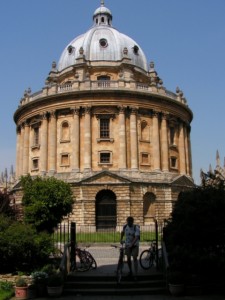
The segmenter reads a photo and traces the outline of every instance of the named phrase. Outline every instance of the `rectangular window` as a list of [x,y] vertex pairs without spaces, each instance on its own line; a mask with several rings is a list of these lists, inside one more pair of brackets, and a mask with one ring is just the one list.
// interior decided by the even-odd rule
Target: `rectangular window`
[[108,164],[112,161],[110,161],[111,157],[111,153],[107,152],[108,153],[100,153],[100,163],[101,163],[105,164],[103,163]]
[[64,166],[68,166],[69,164],[69,155],[67,154],[62,154],[61,157],[61,165]]
[[109,138],[110,136],[110,119],[100,119],[100,138]]
[[34,141],[34,146],[40,145],[39,144],[39,127],[34,127],[34,138],[33,143]]
[[39,168],[39,160],[37,159],[33,159],[32,162],[33,166],[33,170],[35,170]]
[[149,155],[146,153],[142,153],[142,163],[145,164],[149,164]]
[[176,157],[171,157],[171,168],[176,168],[177,166],[177,161]]

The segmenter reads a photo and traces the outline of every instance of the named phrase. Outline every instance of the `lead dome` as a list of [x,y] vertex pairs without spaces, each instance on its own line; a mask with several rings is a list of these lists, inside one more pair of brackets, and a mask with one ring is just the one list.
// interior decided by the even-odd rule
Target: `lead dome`
[[112,23],[112,15],[110,10],[104,6],[103,1],[101,5],[94,13],[93,18],[93,26],[85,33],[77,37],[70,42],[63,51],[58,64],[58,70],[61,71],[76,64],[76,61],[82,53],[87,61],[98,61],[99,64],[104,64],[105,61],[114,61],[112,62],[121,61],[125,55],[130,59],[131,64],[145,71],[148,71],[146,56],[140,46],[133,39],[113,28]]

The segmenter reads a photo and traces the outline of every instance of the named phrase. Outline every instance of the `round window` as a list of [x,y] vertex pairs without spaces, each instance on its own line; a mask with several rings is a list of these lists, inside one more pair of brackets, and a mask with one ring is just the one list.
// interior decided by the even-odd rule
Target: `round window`
[[133,48],[134,53],[137,55],[139,51],[139,48],[136,44]]
[[74,47],[70,45],[70,47],[69,45],[67,49],[69,54],[72,54],[74,51]]
[[101,47],[105,48],[109,45],[108,44],[107,40],[103,38],[102,40],[101,38],[99,42]]

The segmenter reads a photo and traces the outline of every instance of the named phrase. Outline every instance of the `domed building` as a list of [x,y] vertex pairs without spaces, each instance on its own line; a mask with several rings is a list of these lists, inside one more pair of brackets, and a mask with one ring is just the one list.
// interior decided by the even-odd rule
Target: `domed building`
[[[122,225],[128,215],[134,216],[136,222],[142,225],[150,224],[155,217],[159,222],[168,217],[172,210],[173,204],[182,190],[193,187],[190,130],[190,125],[193,115],[178,87],[176,93],[167,90],[158,76],[153,63],[148,64],[145,54],[137,42],[114,28],[112,24],[112,13],[101,0],[101,5],[93,14],[93,25],[88,31],[72,40],[64,49],[58,63],[53,62],[51,70],[41,91],[34,93],[26,91],[14,116],[17,129],[17,148],[16,175],[19,181],[20,176],[26,174],[56,177],[71,183],[75,200],[73,212],[68,218],[80,225],[91,225],[93,229],[105,227],[116,227]],[[16,195],[17,204],[21,201],[21,193],[17,190]]]

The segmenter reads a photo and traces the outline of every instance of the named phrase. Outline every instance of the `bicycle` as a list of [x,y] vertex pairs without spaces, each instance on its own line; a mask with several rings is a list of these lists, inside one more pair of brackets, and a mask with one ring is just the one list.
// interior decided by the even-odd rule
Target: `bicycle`
[[156,246],[156,242],[154,241],[152,241],[150,246],[149,249],[144,250],[140,255],[139,262],[141,267],[146,270],[150,269],[153,265],[154,262],[157,263],[157,259],[156,250],[157,252]]
[[87,271],[91,269],[95,269],[97,268],[97,264],[96,261],[90,252],[85,249],[82,249],[78,247],[76,247],[75,250],[75,254],[76,258],[71,267],[71,270],[74,271],[78,271],[83,272]]
[[113,247],[119,249],[119,256],[116,272],[117,280],[117,284],[120,284],[121,282],[123,270],[124,264],[125,248],[125,242],[123,242],[122,241],[121,246],[114,245],[110,245]]

